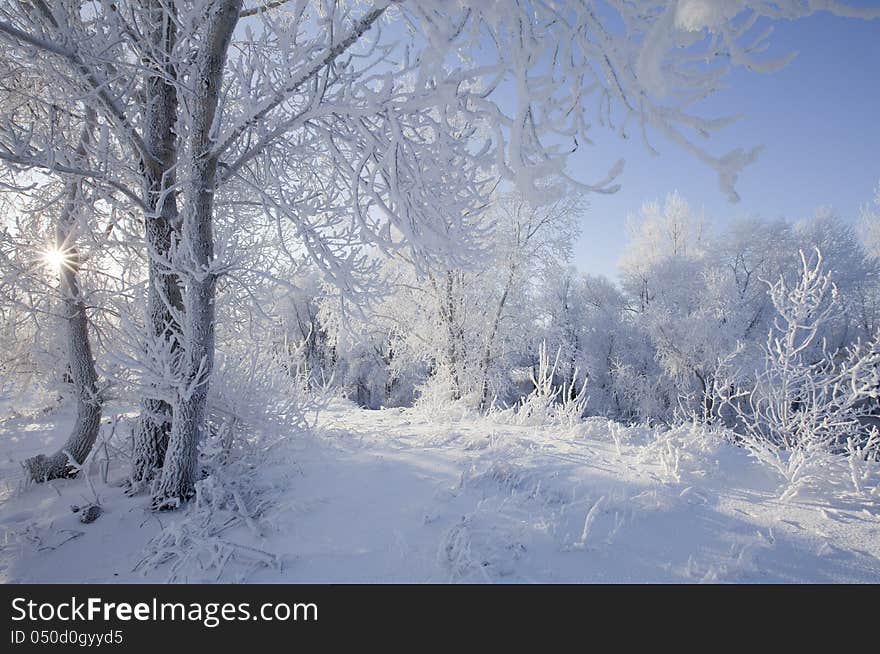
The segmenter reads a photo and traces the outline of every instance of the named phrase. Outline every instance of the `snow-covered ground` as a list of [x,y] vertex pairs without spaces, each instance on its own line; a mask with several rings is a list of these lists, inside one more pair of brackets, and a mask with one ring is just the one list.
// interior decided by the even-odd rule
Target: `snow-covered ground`
[[[432,421],[414,409],[363,410],[337,401],[322,416],[314,433],[281,439],[232,472],[222,489],[238,503],[238,513],[219,503],[216,511],[149,512],[147,495],[129,499],[113,481],[123,476],[126,462],[109,447],[93,456],[90,477],[23,487],[19,460],[62,443],[70,416],[65,411],[7,418],[0,426],[0,577],[5,582],[229,581],[300,582],[880,582],[880,497],[875,490],[856,495],[842,485],[816,489],[783,503],[778,480],[742,450],[688,426],[670,431],[620,426],[595,417],[573,429],[510,425],[480,417]],[[95,522],[83,525],[70,507],[95,501],[95,493],[105,511]],[[128,436],[124,417],[111,444],[121,445]]]

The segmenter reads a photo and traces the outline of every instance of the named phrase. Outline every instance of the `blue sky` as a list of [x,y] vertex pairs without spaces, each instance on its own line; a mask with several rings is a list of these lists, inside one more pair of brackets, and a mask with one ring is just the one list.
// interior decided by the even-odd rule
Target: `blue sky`
[[[625,143],[611,136],[601,139],[595,147],[583,147],[571,161],[571,171],[604,169],[620,157],[627,161],[620,192],[610,196],[592,195],[587,213],[582,220],[582,235],[575,247],[574,262],[584,272],[612,275],[626,242],[624,227],[627,215],[637,212],[644,200],[659,199],[675,189],[698,210],[703,210],[719,228],[736,216],[783,217],[794,220],[812,215],[818,207],[832,206],[841,217],[854,222],[861,206],[869,201],[880,178],[880,21],[859,21],[818,14],[805,19],[776,23],[771,54],[799,53],[787,67],[771,75],[737,71],[728,78],[728,87],[703,103],[702,116],[745,114],[742,119],[712,137],[710,151],[719,154],[739,146],[765,145],[758,161],[744,170],[736,186],[742,201],[732,205],[718,187],[715,172],[672,144],[656,138],[652,142],[661,154],[653,158],[637,139]],[[595,171],[585,175],[586,179],[597,177]]]

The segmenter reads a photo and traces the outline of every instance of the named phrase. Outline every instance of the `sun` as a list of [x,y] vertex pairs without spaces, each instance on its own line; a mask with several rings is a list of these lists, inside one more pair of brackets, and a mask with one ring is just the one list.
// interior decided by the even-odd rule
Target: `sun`
[[56,248],[50,248],[43,253],[44,260],[53,270],[60,271],[68,262],[68,255],[63,251]]

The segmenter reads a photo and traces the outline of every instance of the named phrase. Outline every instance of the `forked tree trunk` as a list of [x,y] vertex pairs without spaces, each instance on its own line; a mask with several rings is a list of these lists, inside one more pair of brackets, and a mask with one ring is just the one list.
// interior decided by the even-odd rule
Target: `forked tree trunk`
[[197,477],[199,439],[205,425],[208,389],[214,361],[216,275],[214,271],[212,223],[217,164],[212,132],[229,44],[241,9],[241,0],[217,0],[208,12],[203,48],[196,56],[191,105],[190,164],[182,240],[188,266],[185,301],[185,343],[180,386],[171,434],[160,481],[153,500],[154,508],[174,508],[194,494]]
[[[176,29],[173,6],[159,0],[150,0],[150,43],[152,48],[145,63],[153,72],[148,77],[146,87],[147,98],[144,140],[155,160],[142,162],[145,204],[145,231],[148,248],[148,290],[145,322],[150,351],[168,354],[173,360],[178,354],[181,337],[179,317],[183,312],[183,299],[178,275],[170,268],[173,247],[180,229],[175,185],[177,102],[176,69],[173,63]],[[173,409],[166,399],[170,393],[157,388],[142,400],[142,412],[135,427],[131,477],[132,490],[140,489],[162,467],[173,421]]]
[[[67,181],[65,202],[56,225],[56,249],[64,255],[60,270],[60,289],[63,295],[64,330],[71,379],[75,392],[77,414],[73,428],[64,446],[57,452],[49,456],[41,454],[27,460],[25,465],[32,481],[41,482],[56,478],[76,476],[77,469],[71,465],[70,458],[77,464],[82,464],[92,449],[99,431],[102,412],[101,400],[97,384],[98,379],[90,343],[86,310],[79,282],[79,254],[74,244],[78,211],[82,210],[83,201],[81,179]],[[95,125],[95,115],[93,110],[85,108],[86,120],[76,152],[81,161],[85,160]]]

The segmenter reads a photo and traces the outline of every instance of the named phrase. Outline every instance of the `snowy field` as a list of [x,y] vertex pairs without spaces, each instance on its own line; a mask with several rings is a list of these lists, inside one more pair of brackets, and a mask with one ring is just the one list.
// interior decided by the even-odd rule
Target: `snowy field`
[[[128,418],[121,416],[111,439],[103,437],[88,465],[90,476],[25,486],[19,460],[62,444],[71,415],[63,409],[30,416],[12,415],[0,425],[0,580],[7,582],[475,582],[479,583],[582,582],[880,582],[880,500],[875,483],[856,495],[843,474],[782,502],[779,479],[737,447],[691,427],[664,430],[622,426],[594,417],[572,428],[504,424],[497,416],[429,419],[415,409],[364,410],[337,400],[322,414],[314,431],[265,444],[228,466],[229,482],[209,477],[200,487],[199,501],[176,513],[150,512],[148,494],[129,499],[115,481],[125,476],[124,444]],[[105,511],[94,523],[84,525],[70,508],[97,501]],[[108,436],[118,415],[109,410],[103,435]]]

